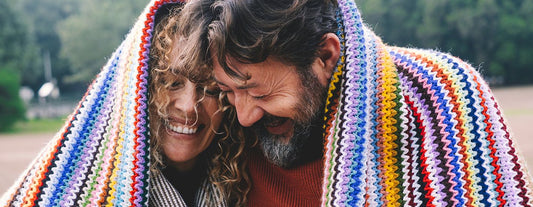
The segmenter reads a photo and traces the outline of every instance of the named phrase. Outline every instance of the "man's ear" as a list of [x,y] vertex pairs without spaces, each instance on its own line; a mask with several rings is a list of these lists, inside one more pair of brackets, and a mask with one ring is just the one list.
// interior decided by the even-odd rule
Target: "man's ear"
[[338,37],[333,33],[328,33],[324,35],[322,47],[318,50],[318,57],[315,61],[313,65],[312,64],[313,71],[318,78],[321,84],[325,85],[329,84],[329,79],[330,79],[339,59],[340,51],[340,42]]

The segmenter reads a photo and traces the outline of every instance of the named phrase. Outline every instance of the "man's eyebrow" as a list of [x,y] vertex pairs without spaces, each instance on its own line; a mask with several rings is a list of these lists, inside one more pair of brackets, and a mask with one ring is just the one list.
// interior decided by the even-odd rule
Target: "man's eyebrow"
[[[256,83],[247,83],[249,84],[241,85],[240,85],[235,88],[242,90],[256,87],[259,85]],[[216,83],[225,87],[229,87],[228,85],[218,80],[214,77],[213,78]]]

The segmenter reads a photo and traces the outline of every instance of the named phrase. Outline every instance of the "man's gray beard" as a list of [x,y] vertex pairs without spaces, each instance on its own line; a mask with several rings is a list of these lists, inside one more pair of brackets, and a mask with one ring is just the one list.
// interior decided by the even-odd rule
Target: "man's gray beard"
[[[284,143],[286,137],[269,133],[261,120],[252,127],[258,139],[259,143],[264,155],[269,161],[278,166],[286,168],[292,167],[300,163],[305,159],[304,152],[306,147],[310,147],[314,149],[314,145],[317,141],[321,143],[321,140],[312,140],[312,132],[317,133],[322,132],[323,118],[323,114],[321,110],[324,108],[327,87],[321,86],[318,80],[314,74],[309,69],[307,73],[299,71],[299,74],[303,90],[299,98],[299,102],[295,108],[297,114],[294,121],[293,136],[288,138],[290,142]],[[323,152],[319,150],[312,158]]]
[[301,125],[294,127],[294,133],[293,137],[289,139],[289,143],[284,143],[285,138],[281,135],[272,134],[267,131],[265,127],[258,127],[254,130],[258,137],[259,143],[264,155],[269,161],[278,166],[285,168],[289,168],[297,164],[302,160],[303,150],[305,145],[311,138],[311,126],[299,126]]

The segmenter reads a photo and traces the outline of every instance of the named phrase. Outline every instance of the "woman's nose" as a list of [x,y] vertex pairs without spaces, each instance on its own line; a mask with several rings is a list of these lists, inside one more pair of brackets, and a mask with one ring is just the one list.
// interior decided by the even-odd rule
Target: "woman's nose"
[[193,83],[189,82],[186,82],[185,86],[181,89],[179,93],[175,94],[172,98],[174,107],[178,109],[187,114],[190,114],[195,112],[196,108],[198,95],[197,92],[196,87]]

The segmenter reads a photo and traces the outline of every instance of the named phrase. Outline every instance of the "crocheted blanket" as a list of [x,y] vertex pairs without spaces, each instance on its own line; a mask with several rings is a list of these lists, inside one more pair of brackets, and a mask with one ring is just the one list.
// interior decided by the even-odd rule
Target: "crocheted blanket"
[[322,206],[521,206],[530,206],[532,202],[530,179],[502,116],[501,111],[490,90],[477,71],[466,63],[451,55],[429,50],[411,49],[385,46],[363,23],[354,2],[350,0],[339,0],[340,7],[338,20],[340,27],[338,34],[342,41],[343,54],[330,85],[326,110],[326,140]]
[[[483,206],[531,206],[531,189],[528,175],[504,121],[501,112],[487,85],[473,67],[452,56],[434,51],[387,47],[369,30],[365,28],[353,0],[339,0],[339,36],[342,40],[343,54],[331,83],[327,102],[325,132],[325,161],[322,206],[403,206]],[[0,201],[1,206],[148,206],[149,167],[147,111],[148,55],[156,10],[171,0],[152,0],[125,39],[96,78],[67,122]]]
[[26,171],[3,197],[0,206],[148,206],[149,146],[147,111],[148,73],[148,57],[156,10],[165,4],[178,1],[164,0],[152,0],[144,10],[129,33],[90,86],[77,107],[64,126],[41,152]]

